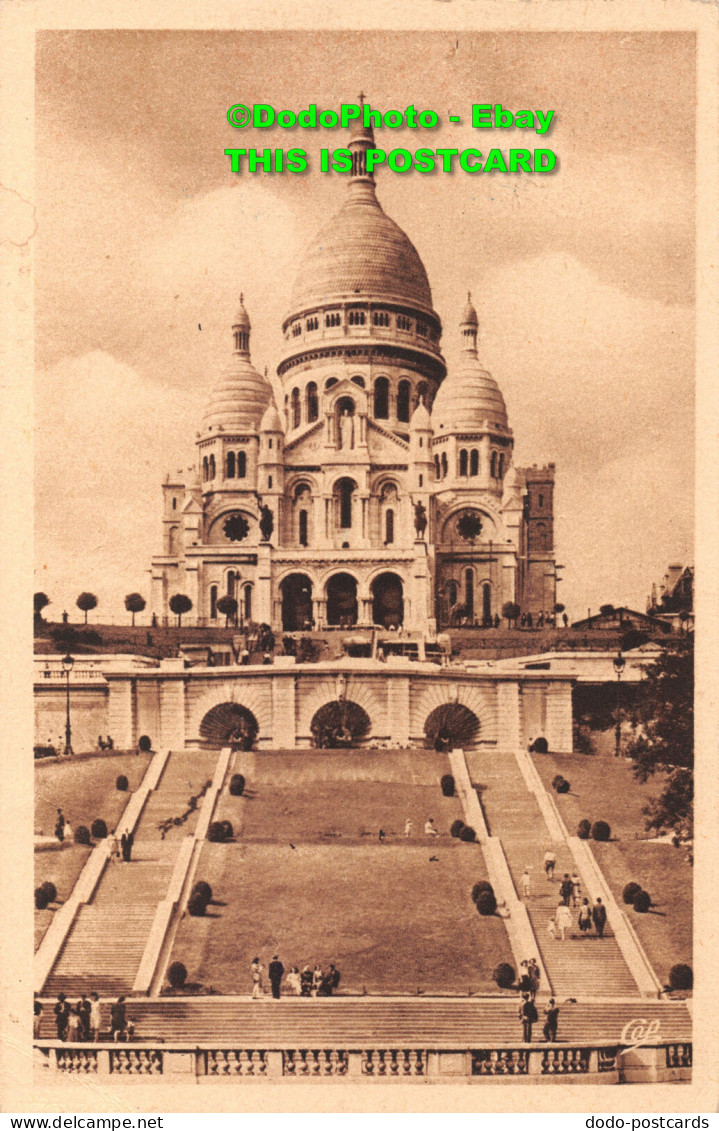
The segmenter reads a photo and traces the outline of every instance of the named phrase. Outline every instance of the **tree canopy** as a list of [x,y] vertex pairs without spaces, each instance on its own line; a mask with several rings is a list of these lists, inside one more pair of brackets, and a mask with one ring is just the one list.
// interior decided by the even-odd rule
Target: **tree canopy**
[[135,614],[143,611],[146,606],[146,601],[140,593],[134,592],[125,596],[125,609],[132,614],[132,625],[134,628],[135,622]]
[[169,604],[170,610],[178,616],[178,627],[181,626],[181,619],[182,615],[190,611],[193,606],[192,600],[185,594],[177,593],[170,598]]
[[225,626],[226,628],[230,617],[235,618],[238,611],[238,603],[237,599],[228,595],[223,595],[217,602],[217,609],[221,614],[225,616]]
[[507,601],[502,608],[502,616],[507,619],[508,623],[515,622],[519,617],[521,613],[520,607],[516,602]]
[[98,604],[98,599],[94,594],[87,592],[82,592],[78,597],[76,601],[77,606],[85,615],[85,625],[87,622],[88,612],[96,608]]
[[35,592],[33,599],[34,613],[36,617],[41,617],[42,610],[50,604],[50,600],[44,592]]

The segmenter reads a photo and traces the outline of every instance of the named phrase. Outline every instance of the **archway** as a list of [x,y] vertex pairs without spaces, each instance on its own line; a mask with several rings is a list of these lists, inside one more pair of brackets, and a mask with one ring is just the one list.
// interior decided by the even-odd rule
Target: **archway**
[[241,705],[233,702],[224,702],[213,707],[203,718],[199,728],[200,735],[205,745],[214,748],[221,748],[230,745],[249,751],[254,743],[259,729],[257,721],[253,713]]
[[450,749],[454,747],[466,748],[474,742],[480,730],[480,723],[475,713],[461,703],[445,703],[434,709],[426,719],[424,729],[427,745],[438,750]]
[[284,578],[280,585],[282,600],[282,629],[289,632],[300,631],[312,626],[312,582],[305,574],[295,573]]
[[371,588],[373,603],[372,609],[373,615],[373,624],[384,627],[399,627],[403,622],[404,605],[402,580],[396,574],[387,572],[380,575],[373,580]]
[[371,721],[366,711],[356,703],[343,699],[338,699],[322,706],[314,715],[310,726],[313,746],[323,748],[347,748],[354,747],[366,737],[371,727]]
[[358,612],[357,591],[357,582],[352,576],[346,573],[340,573],[332,576],[327,583],[326,587],[327,605],[327,624],[333,626],[351,627],[357,623]]

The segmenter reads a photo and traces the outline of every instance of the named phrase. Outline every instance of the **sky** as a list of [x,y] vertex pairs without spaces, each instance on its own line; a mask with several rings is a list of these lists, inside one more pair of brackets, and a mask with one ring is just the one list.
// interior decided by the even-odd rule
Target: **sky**
[[[279,109],[336,108],[363,93],[374,109],[435,109],[444,123],[433,131],[377,131],[382,147],[549,147],[560,159],[552,175],[378,173],[378,196],[386,212],[407,232],[425,264],[443,329],[442,347],[450,372],[458,358],[458,317],[470,289],[480,320],[480,358],[502,387],[514,433],[516,465],[556,463],[556,549],[563,568],[559,596],[575,619],[607,602],[640,608],[670,562],[693,563],[694,389],[694,37],[685,33],[216,32],[40,32],[36,62],[36,586],[52,599],[46,615],[57,620],[87,588],[100,598],[95,619],[125,620],[124,595],[137,589],[149,599],[149,558],[160,549],[160,485],[166,474],[191,465],[202,409],[231,345],[230,324],[241,291],[252,320],[252,362],[273,376],[282,348],[281,325],[305,245],[344,201],[344,179],[319,172],[319,148],[345,145],[343,131],[234,130],[225,119],[229,105],[262,102]],[[232,174],[225,147],[306,148],[311,168],[306,174]],[[475,101],[517,110],[555,110],[547,135],[472,130],[469,110]]]

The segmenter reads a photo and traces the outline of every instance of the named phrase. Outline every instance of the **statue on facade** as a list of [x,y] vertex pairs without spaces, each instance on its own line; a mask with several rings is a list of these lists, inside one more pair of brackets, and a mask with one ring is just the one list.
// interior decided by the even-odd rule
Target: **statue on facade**
[[423,538],[427,527],[427,513],[424,505],[420,500],[415,504],[414,511],[414,520],[415,530],[418,538]]
[[340,446],[342,450],[350,450],[353,446],[353,418],[349,411],[345,409],[341,415],[339,424],[340,438]]
[[274,516],[269,506],[260,503],[259,507],[260,513],[259,526],[263,542],[269,542],[274,528]]

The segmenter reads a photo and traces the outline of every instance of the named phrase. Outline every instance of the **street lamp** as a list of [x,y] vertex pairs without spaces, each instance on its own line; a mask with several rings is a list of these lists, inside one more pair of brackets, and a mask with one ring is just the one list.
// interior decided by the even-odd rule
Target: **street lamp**
[[66,681],[66,716],[65,739],[65,745],[64,754],[69,757],[73,754],[71,742],[70,703],[70,674],[74,664],[74,658],[69,654],[62,659],[62,666],[65,673]]
[[626,662],[619,649],[616,657],[612,660],[617,676],[616,724],[615,745],[615,757],[619,757],[621,750],[621,719],[620,708],[621,704],[620,689],[621,676]]

